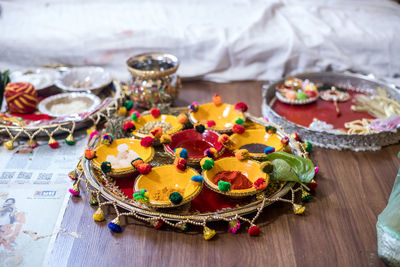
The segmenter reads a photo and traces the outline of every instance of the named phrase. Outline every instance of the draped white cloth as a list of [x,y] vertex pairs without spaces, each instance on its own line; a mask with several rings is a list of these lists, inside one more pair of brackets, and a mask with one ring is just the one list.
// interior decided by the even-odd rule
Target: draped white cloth
[[328,68],[339,71],[349,69],[365,73],[372,73],[381,78],[395,78],[400,76],[400,5],[394,1],[384,0],[341,1],[297,0],[153,0],[149,1],[137,0],[110,1],[104,0],[34,0],[0,0],[0,70],[30,68],[47,64],[95,65],[104,67],[119,79],[126,79],[130,76],[125,67],[125,60],[133,54],[152,51],[165,51],[176,55],[181,61],[179,72],[184,78],[199,78],[218,81],[253,80],[274,80],[286,75],[312,70],[319,71]]

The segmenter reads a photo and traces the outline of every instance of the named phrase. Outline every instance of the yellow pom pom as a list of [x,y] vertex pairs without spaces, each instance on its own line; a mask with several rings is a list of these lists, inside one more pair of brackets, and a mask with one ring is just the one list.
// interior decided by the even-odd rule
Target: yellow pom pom
[[14,142],[11,140],[7,141],[4,143],[4,145],[8,150],[13,150],[14,148]]
[[127,108],[123,106],[124,107],[120,107],[117,111],[117,114],[120,115],[125,116],[127,113]]
[[296,215],[300,215],[304,213],[306,208],[304,208],[306,207],[299,204],[293,204],[293,210]]
[[100,222],[105,220],[105,217],[102,209],[101,208],[100,206],[93,215],[94,222],[95,221]]
[[205,240],[209,240],[213,238],[215,236],[216,232],[216,231],[205,226],[204,225],[203,235]]
[[167,134],[163,134],[160,139],[160,143],[163,144],[171,143],[172,141],[172,140],[171,136]]
[[86,131],[89,136],[92,132],[96,131],[96,127],[94,126],[90,127],[90,128],[86,130]]

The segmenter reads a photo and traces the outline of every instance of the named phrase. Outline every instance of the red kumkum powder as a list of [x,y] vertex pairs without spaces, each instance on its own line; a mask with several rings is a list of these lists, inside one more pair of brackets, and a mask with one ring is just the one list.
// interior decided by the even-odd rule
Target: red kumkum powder
[[218,173],[213,177],[213,183],[217,185],[220,180],[231,183],[231,190],[240,189],[247,189],[252,187],[253,183],[244,175],[239,171],[222,171]]

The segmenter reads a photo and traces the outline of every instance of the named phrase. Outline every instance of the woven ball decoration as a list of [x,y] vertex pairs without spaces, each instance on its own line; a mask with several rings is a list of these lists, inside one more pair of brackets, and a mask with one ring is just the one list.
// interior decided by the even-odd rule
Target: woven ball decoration
[[25,114],[32,113],[36,110],[36,107],[39,101],[38,98],[37,93],[33,85],[29,83],[23,82],[16,83],[10,83],[6,86],[4,95],[10,112],[17,113]]

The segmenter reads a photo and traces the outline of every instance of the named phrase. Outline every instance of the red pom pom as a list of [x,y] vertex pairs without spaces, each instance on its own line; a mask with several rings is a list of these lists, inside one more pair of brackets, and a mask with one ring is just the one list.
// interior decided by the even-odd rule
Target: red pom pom
[[183,171],[186,169],[187,160],[183,158],[179,158],[176,163],[176,166],[178,170]]
[[267,189],[265,188],[269,185],[268,184],[264,178],[258,178],[254,183],[254,187],[258,190],[262,190]]
[[51,137],[48,143],[49,146],[54,149],[59,147],[59,145],[58,141],[57,141],[53,138]]
[[162,227],[164,223],[163,222],[162,220],[158,220],[157,224],[154,225],[154,229],[156,229],[156,230]]
[[155,118],[158,118],[159,117],[161,113],[159,108],[152,108],[150,111],[151,115]]
[[243,134],[245,131],[245,127],[241,125],[237,124],[236,123],[233,127],[233,129],[232,129],[234,133]]
[[242,112],[246,112],[248,110],[248,106],[243,102],[239,102],[235,104],[234,109],[237,110],[241,111]]
[[143,164],[139,164],[137,167],[137,171],[138,169],[139,173],[144,175],[150,173],[150,172],[152,169],[151,165],[145,163],[141,163]]
[[144,147],[149,147],[153,144],[154,140],[154,138],[150,136],[148,136],[144,137],[141,141],[141,145]]
[[207,127],[212,127],[216,125],[216,122],[212,120],[208,120],[210,121],[207,121]]
[[133,122],[131,121],[127,121],[129,122],[124,123],[123,128],[124,131],[131,131],[135,130],[135,126]]
[[318,185],[318,184],[315,180],[311,180],[313,181],[306,185],[312,190],[314,190]]
[[260,234],[260,230],[258,226],[254,225],[255,226],[250,227],[248,233],[250,236],[258,236]]

